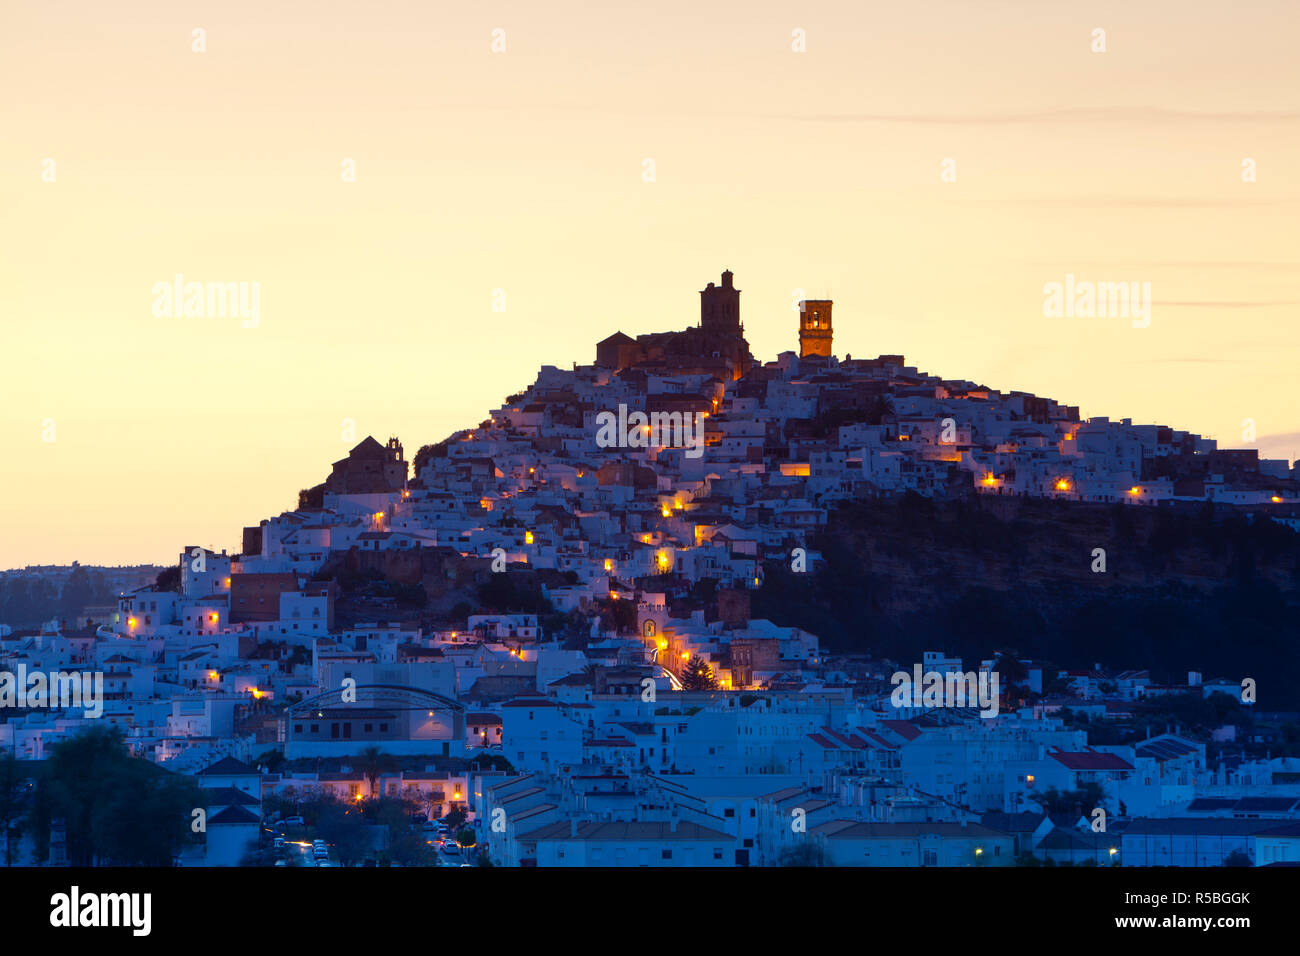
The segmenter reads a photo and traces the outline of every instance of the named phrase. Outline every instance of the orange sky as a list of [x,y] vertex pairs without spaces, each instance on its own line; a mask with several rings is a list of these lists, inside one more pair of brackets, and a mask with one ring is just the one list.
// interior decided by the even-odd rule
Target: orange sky
[[[459,12],[430,2],[5,2],[0,8],[0,432],[0,568],[34,563],[172,561],[185,543],[237,549],[239,528],[289,507],[346,452],[342,420],[355,419],[358,436],[399,434],[409,451],[477,421],[546,365],[590,362],[603,335],[681,328],[698,318],[698,289],[734,269],[747,333],[758,357],[795,347],[795,290],[834,298],[837,354],[902,353],[925,371],[1053,396],[1092,414],[1164,422],[1240,446],[1243,419],[1254,419],[1265,455],[1292,458],[1300,448],[1300,405],[1294,389],[1299,317],[1300,3],[1281,2],[1038,3],[1034,2],[784,3],[490,3]],[[1042,286],[1075,277],[1152,283],[1153,321],[1044,318]],[[261,320],[155,317],[153,286],[179,274],[193,281],[261,283]],[[1107,52],[1091,53],[1093,28],[1105,28]],[[193,29],[206,30],[206,53],[192,52]],[[1244,158],[1255,160],[1258,182],[1242,182]],[[793,30],[806,31],[806,53],[792,52]],[[492,53],[492,29],[504,29],[505,52]],[[356,182],[342,180],[343,160],[355,161]],[[505,290],[505,312],[493,312],[493,290]],[[939,175],[951,157],[957,181]]]

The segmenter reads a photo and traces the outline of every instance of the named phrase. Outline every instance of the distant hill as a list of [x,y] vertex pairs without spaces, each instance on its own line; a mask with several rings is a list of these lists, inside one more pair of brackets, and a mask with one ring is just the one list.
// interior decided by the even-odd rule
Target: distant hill
[[74,619],[90,607],[115,605],[118,593],[152,583],[164,568],[150,565],[121,567],[85,566],[75,563],[68,566],[38,566],[0,571],[0,623],[16,629],[36,627],[56,617]]

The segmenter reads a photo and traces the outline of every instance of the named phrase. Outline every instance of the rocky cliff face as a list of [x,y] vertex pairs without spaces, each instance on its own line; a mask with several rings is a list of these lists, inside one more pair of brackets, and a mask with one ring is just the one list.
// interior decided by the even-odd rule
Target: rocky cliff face
[[825,560],[809,574],[793,574],[786,563],[770,565],[763,589],[755,597],[754,613],[816,632],[830,648],[914,660],[927,648],[962,655],[969,664],[1003,648],[1068,667],[1149,668],[1155,678],[1183,682],[1189,669],[1231,678],[1268,676],[1272,694],[1259,701],[1269,708],[1295,705],[1300,694],[1300,535],[1272,522],[1213,517],[1207,512],[1176,513],[1163,509],[1005,498],[944,502],[911,496],[858,503],[834,511],[825,532],[808,544],[821,550]]

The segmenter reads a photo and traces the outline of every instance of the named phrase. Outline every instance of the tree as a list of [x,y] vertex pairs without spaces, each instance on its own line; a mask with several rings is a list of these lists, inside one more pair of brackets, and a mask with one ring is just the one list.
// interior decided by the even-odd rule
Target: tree
[[80,614],[85,608],[94,602],[94,590],[87,571],[77,562],[73,562],[71,573],[64,583],[60,594],[59,609],[61,614],[68,617],[74,617]]
[[1254,865],[1253,861],[1247,853],[1239,849],[1232,851],[1224,860],[1223,867],[1250,867]]
[[179,565],[166,568],[157,575],[155,581],[155,586],[159,591],[180,592],[182,587],[181,567]]
[[717,690],[717,683],[710,666],[702,657],[692,656],[683,668],[680,677],[684,690]]
[[369,781],[371,797],[378,797],[377,779],[380,774],[392,768],[394,759],[375,745],[371,745],[362,749],[357,756],[359,768]]
[[779,857],[779,865],[785,867],[822,867],[832,865],[826,856],[820,844],[809,842],[803,842],[783,849]]
[[316,807],[316,827],[322,838],[333,846],[342,866],[350,866],[368,855],[372,847],[371,831],[365,820],[361,809],[332,799],[321,801]]
[[269,749],[255,759],[255,765],[265,768],[268,773],[278,773],[287,761],[283,752],[275,749]]
[[0,759],[0,839],[5,840],[5,866],[12,866],[17,848],[18,840],[22,833],[21,822],[27,803],[27,776],[17,758],[6,752]]
[[476,843],[476,835],[472,828],[465,827],[460,829],[457,834],[457,843],[463,847],[473,847]]
[[304,510],[320,510],[323,506],[323,501],[325,485],[322,483],[310,488],[300,490],[298,508]]
[[122,731],[112,726],[94,726],[69,739],[54,744],[37,783],[31,819],[40,861],[46,854],[52,820],[64,819],[68,862],[75,867],[102,864],[168,867],[183,844],[191,839],[192,810],[205,804],[193,780],[175,775],[146,760],[131,756],[124,744]]
[[464,807],[456,806],[443,817],[442,822],[446,824],[449,830],[458,829],[467,819],[467,812]]
[[1043,812],[1050,814],[1070,814],[1077,813],[1081,816],[1090,815],[1093,809],[1101,806],[1104,795],[1104,789],[1100,783],[1088,782],[1076,791],[1062,791],[1053,786],[1044,791],[1037,791],[1029,795],[1029,799],[1038,804]]

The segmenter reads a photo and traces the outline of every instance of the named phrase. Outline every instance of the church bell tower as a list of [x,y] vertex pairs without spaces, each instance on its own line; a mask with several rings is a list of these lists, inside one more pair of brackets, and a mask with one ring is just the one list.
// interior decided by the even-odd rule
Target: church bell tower
[[816,356],[829,357],[833,355],[832,346],[832,312],[833,304],[832,300],[802,300],[800,304],[800,318],[799,337],[801,357]]

